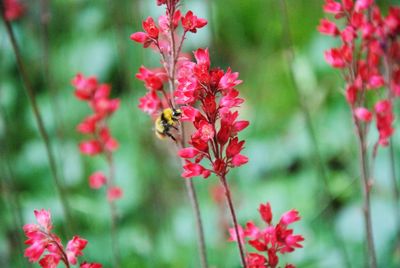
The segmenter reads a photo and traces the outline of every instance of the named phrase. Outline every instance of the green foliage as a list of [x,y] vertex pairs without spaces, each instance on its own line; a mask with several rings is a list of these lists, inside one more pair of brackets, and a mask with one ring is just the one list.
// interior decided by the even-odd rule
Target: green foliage
[[[251,121],[251,125],[241,136],[246,139],[246,154],[250,159],[249,164],[229,174],[240,223],[244,224],[249,218],[259,222],[257,209],[261,202],[271,201],[276,216],[291,208],[297,208],[304,219],[294,228],[305,237],[305,247],[285,259],[302,267],[346,267],[343,251],[347,253],[354,267],[363,267],[363,228],[357,164],[357,154],[349,112],[342,96],[340,75],[324,63],[322,52],[330,42],[315,31],[321,15],[322,1],[288,1],[290,24],[296,56],[295,66],[289,66],[285,58],[285,48],[279,1],[252,0],[210,1],[183,1],[185,6],[209,19],[209,26],[184,49],[189,52],[199,46],[209,46],[214,65],[229,66],[240,72],[244,84],[239,87],[246,102],[242,109],[242,117]],[[111,83],[115,95],[123,101],[111,123],[113,134],[121,143],[116,155],[117,182],[124,190],[124,198],[118,202],[119,222],[119,239],[124,267],[198,267],[197,248],[193,217],[180,174],[180,165],[168,143],[154,139],[151,120],[136,108],[139,96],[144,95],[145,89],[133,76],[141,64],[155,66],[160,60],[129,40],[130,33],[141,30],[141,22],[153,8],[155,0],[90,1],[86,0],[64,1],[51,1],[50,19],[46,36],[41,19],[39,1],[25,1],[29,11],[21,20],[13,24],[40,106],[72,208],[75,233],[89,240],[84,259],[103,263],[105,267],[111,267],[109,227],[109,213],[104,191],[93,191],[88,187],[87,178],[94,171],[107,169],[104,160],[81,156],[76,145],[82,138],[74,128],[88,111],[84,104],[74,98],[70,80],[78,72],[99,77],[100,81]],[[51,176],[43,142],[40,138],[3,25],[0,29],[0,158],[1,195],[0,208],[0,267],[23,267],[27,265],[18,248],[18,239],[22,239],[21,225],[33,220],[32,209],[51,209],[57,230],[61,233],[64,220],[59,200]],[[380,267],[398,267],[400,260],[393,258],[392,248],[395,229],[388,169],[387,150],[383,149],[377,159],[374,197],[372,210]],[[228,213],[221,213],[209,194],[218,181],[212,176],[206,180],[195,178],[203,216],[210,264],[214,267],[239,267],[236,245],[227,242],[227,231],[219,227],[218,220],[229,219]],[[298,86],[310,112],[328,178],[328,189],[318,172],[311,140],[294,86]],[[297,73],[295,85],[290,81],[289,67]],[[396,158],[400,158],[398,134],[396,139]],[[326,190],[336,198],[329,203],[326,198]],[[333,213],[326,213],[329,206]]]

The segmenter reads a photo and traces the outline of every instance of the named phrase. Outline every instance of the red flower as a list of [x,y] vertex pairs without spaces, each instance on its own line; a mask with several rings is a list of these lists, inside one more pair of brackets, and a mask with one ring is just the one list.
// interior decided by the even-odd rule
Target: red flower
[[[61,260],[68,268],[71,264],[75,265],[78,257],[83,255],[82,251],[86,246],[88,242],[78,236],[74,236],[68,243],[65,251],[60,239],[55,234],[51,233],[52,225],[50,212],[43,209],[39,211],[35,210],[34,212],[38,225],[34,224],[26,224],[23,228],[24,232],[28,239],[25,244],[30,246],[25,251],[25,255],[29,260],[31,262],[39,262],[40,266],[46,268],[56,268]],[[101,268],[101,265],[97,264],[96,266],[82,266],[88,268]],[[48,254],[42,257],[42,255],[46,250]]]
[[117,187],[110,187],[107,192],[107,198],[109,202],[112,202],[118,199],[122,198],[123,194],[123,192],[121,188]]
[[25,11],[25,7],[17,0],[4,0],[4,15],[6,20],[11,21],[15,20],[19,18],[23,15]]
[[[240,226],[239,233],[243,242],[247,239],[247,243],[262,254],[252,253],[247,254],[246,260],[249,267],[264,267],[273,268],[277,267],[279,260],[278,254],[283,254],[292,252],[297,248],[302,248],[301,242],[305,239],[300,235],[293,234],[293,230],[288,227],[291,224],[299,220],[300,218],[296,210],[291,210],[283,214],[278,224],[272,226],[272,214],[270,204],[266,203],[265,205],[261,203],[259,210],[261,217],[268,226],[263,230],[255,226],[253,222],[249,221],[244,232]],[[231,235],[230,237],[230,241],[236,240],[235,230],[232,227],[229,231]]]
[[56,268],[58,265],[61,259],[61,257],[57,254],[53,254],[52,253],[45,255],[39,262],[40,266],[44,268]]
[[194,33],[196,33],[198,29],[203,27],[207,24],[207,20],[200,18],[194,15],[192,11],[188,11],[184,17],[182,17],[182,25],[185,31],[190,31]]
[[157,114],[161,106],[161,103],[156,93],[154,92],[148,92],[145,96],[139,99],[139,103],[138,107],[143,111],[151,115],[153,115]]
[[372,116],[373,116],[371,112],[367,109],[363,107],[359,107],[354,110],[354,113],[357,119],[364,122],[370,122],[372,120]]
[[342,5],[340,3],[333,0],[325,0],[325,4],[323,8],[326,13],[330,13],[336,15],[340,14],[343,10]]
[[95,140],[88,140],[90,141],[81,142],[79,146],[81,153],[83,154],[92,155],[90,156],[96,155],[102,152],[103,150],[102,145],[99,141]]
[[102,187],[102,186],[106,184],[107,180],[105,175],[101,172],[94,172],[89,178],[89,183],[90,187],[94,189],[98,189]]
[[81,256],[83,255],[82,251],[86,246],[88,242],[87,240],[83,239],[78,236],[74,236],[73,239],[68,242],[66,250],[67,255],[69,263],[73,264],[74,266],[77,262],[77,257]]
[[336,36],[340,33],[336,25],[332,22],[326,19],[321,19],[320,24],[318,27],[318,31],[322,33],[327,35]]
[[159,31],[155,24],[153,19],[152,17],[148,17],[142,24],[143,28],[148,35],[152,38],[157,39],[159,34]]
[[[86,101],[93,112],[93,114],[87,117],[77,126],[77,130],[83,134],[90,135],[91,139],[81,142],[79,146],[81,153],[91,156],[102,154],[109,160],[108,163],[112,162],[112,154],[119,146],[118,142],[111,134],[108,125],[108,118],[120,107],[120,99],[110,99],[111,90],[111,86],[107,84],[99,84],[96,78],[94,77],[85,78],[82,74],[78,74],[72,81],[72,83],[75,88],[75,94],[78,99]],[[89,184],[92,189],[98,189],[107,182],[106,177],[100,172],[96,172],[89,177]],[[144,109],[149,109],[150,104],[147,103],[143,104]],[[107,184],[107,188],[113,187],[113,181]]]
[[185,178],[191,178],[197,176],[201,176],[204,178],[208,178],[210,174],[211,174],[209,170],[200,165],[195,163],[191,163],[190,161],[186,161],[186,163],[183,167],[184,171],[182,174],[182,177]]
[[269,225],[271,224],[272,218],[272,214],[271,207],[269,202],[268,201],[265,205],[260,203],[259,212],[263,220]]
[[280,223],[284,224],[285,225],[289,225],[294,222],[299,221],[300,219],[298,211],[293,209],[283,214],[281,217]]

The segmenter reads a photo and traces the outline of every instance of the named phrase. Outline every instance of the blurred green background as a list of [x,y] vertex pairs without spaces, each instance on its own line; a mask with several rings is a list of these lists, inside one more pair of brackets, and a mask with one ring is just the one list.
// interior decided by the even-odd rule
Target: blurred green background
[[[182,11],[191,9],[199,16],[209,20],[209,24],[195,35],[190,34],[183,51],[190,52],[199,47],[209,47],[213,66],[232,67],[245,83],[238,88],[246,101],[241,110],[241,118],[250,120],[251,126],[240,135],[246,142],[245,154],[251,159],[248,164],[231,172],[229,177],[240,223],[252,220],[262,225],[257,209],[260,203],[271,202],[276,221],[283,212],[293,208],[299,209],[303,220],[295,225],[295,232],[305,236],[304,248],[283,258],[301,267],[363,267],[365,254],[356,140],[353,133],[349,110],[341,93],[342,82],[339,73],[324,62],[323,51],[336,43],[330,38],[319,34],[316,29],[322,14],[323,0],[287,0],[288,10],[296,60],[290,65],[287,60],[287,36],[282,25],[282,9],[278,0],[191,0],[181,0]],[[137,108],[138,98],[145,93],[144,85],[133,77],[140,66],[158,67],[159,56],[128,39],[130,34],[141,29],[141,21],[150,15],[154,17],[162,13],[163,9],[155,5],[156,0],[52,0],[24,1],[28,12],[18,21],[12,23],[36,94],[72,210],[74,233],[90,240],[82,260],[104,263],[104,267],[111,267],[109,224],[109,211],[103,190],[95,191],[89,188],[87,178],[95,170],[108,170],[103,159],[81,156],[76,145],[83,138],[74,128],[89,111],[88,107],[74,98],[70,81],[77,72],[98,76],[100,82],[112,83],[114,95],[123,101],[111,122],[112,132],[121,144],[115,155],[117,182],[124,190],[124,198],[117,202],[119,216],[119,237],[123,267],[199,267],[193,218],[180,173],[180,165],[168,143],[154,138],[151,119]],[[28,263],[21,256],[21,224],[34,221],[33,210],[43,208],[51,210],[57,233],[61,233],[65,221],[50,171],[44,145],[39,135],[28,100],[24,92],[14,56],[3,23],[0,27],[0,163],[1,189],[0,210],[0,267],[28,267]],[[387,149],[381,149],[377,158],[372,206],[375,239],[380,267],[400,267],[400,253],[393,250],[396,228]],[[230,219],[224,206],[216,204],[211,194],[218,182],[214,176],[206,180],[195,178],[204,222],[209,262],[213,267],[240,267],[236,245],[227,241],[227,230],[221,227]],[[303,108],[309,112],[322,160],[322,175]],[[396,158],[400,159],[400,140],[397,132],[394,138]],[[398,1],[380,1],[384,9]],[[295,84],[290,77],[289,68],[293,68]],[[371,142],[377,137],[373,130],[370,134]],[[329,201],[328,192],[335,198]]]

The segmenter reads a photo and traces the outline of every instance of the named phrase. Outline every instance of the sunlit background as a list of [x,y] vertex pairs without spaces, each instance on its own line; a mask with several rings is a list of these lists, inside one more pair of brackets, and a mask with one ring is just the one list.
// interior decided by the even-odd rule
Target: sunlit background
[[[240,136],[246,140],[245,154],[251,159],[248,164],[231,172],[229,178],[240,224],[252,220],[262,225],[257,209],[260,203],[271,202],[276,221],[284,211],[295,208],[301,212],[302,220],[294,225],[295,231],[305,237],[304,247],[283,259],[302,267],[364,267],[364,227],[362,219],[360,182],[358,176],[357,148],[348,107],[341,92],[342,81],[339,73],[328,66],[323,59],[323,51],[336,43],[330,38],[319,34],[316,29],[322,14],[323,0],[287,0],[290,30],[296,59],[288,62],[290,50],[288,32],[285,27],[282,7],[279,0],[180,0],[183,11],[190,9],[210,22],[208,26],[188,36],[184,51],[190,52],[199,47],[209,47],[213,66],[232,67],[245,82],[238,88],[246,101],[241,110],[241,117],[252,123]],[[109,212],[104,190],[96,191],[89,188],[87,178],[94,170],[106,170],[104,159],[81,156],[77,145],[83,137],[74,130],[82,118],[90,113],[86,104],[75,99],[70,81],[77,72],[98,76],[100,81],[112,84],[114,96],[122,99],[121,107],[111,121],[113,135],[119,140],[120,148],[115,154],[117,182],[124,190],[124,197],[117,202],[119,217],[119,239],[123,267],[199,267],[193,216],[180,173],[180,164],[170,143],[154,138],[152,120],[137,108],[138,98],[145,94],[145,87],[134,76],[140,66],[159,67],[159,56],[131,41],[128,35],[141,29],[141,21],[150,15],[154,17],[162,13],[162,8],[156,7],[155,0],[78,0],[30,1],[26,0],[26,14],[19,20],[12,23],[39,103],[72,211],[74,233],[90,240],[82,260],[104,263],[104,267],[112,267],[109,228]],[[33,209],[51,209],[56,232],[61,234],[65,221],[49,167],[44,145],[34,120],[32,111],[22,85],[14,56],[3,23],[0,27],[0,166],[1,188],[0,211],[0,267],[29,267],[22,255],[22,224],[34,221]],[[400,267],[400,252],[394,253],[395,228],[394,207],[387,149],[381,149],[376,162],[372,212],[379,267]],[[212,196],[218,181],[213,175],[209,179],[195,178],[204,222],[209,262],[212,267],[240,267],[236,245],[227,241],[228,236],[225,225],[231,223],[225,205],[216,203]],[[394,136],[396,157],[400,160],[400,138],[398,133]],[[382,5],[399,4],[396,0],[381,0]],[[371,141],[378,134],[371,132]],[[294,79],[289,75],[292,67]]]

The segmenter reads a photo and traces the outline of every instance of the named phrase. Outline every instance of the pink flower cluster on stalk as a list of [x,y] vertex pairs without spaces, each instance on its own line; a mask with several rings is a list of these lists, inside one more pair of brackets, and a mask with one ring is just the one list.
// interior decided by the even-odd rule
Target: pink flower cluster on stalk
[[[340,69],[346,81],[346,89],[345,93],[347,101],[352,109],[355,119],[368,124],[375,120],[379,136],[377,144],[387,146],[390,138],[394,132],[393,124],[394,118],[392,103],[393,98],[400,96],[400,7],[390,7],[387,17],[382,15],[379,8],[373,0],[344,0],[340,2],[332,0],[325,0],[324,12],[334,15],[335,20],[344,20],[344,27],[339,27],[343,22],[337,23],[327,19],[322,19],[317,29],[323,34],[339,38],[342,43],[340,47],[330,49],[325,52],[325,59],[332,67]],[[376,105],[368,107],[372,100]],[[384,88],[389,89],[385,93]]]
[[[244,243],[246,241],[252,248],[256,249],[259,253],[248,253],[246,257],[246,261],[249,268],[275,268],[279,263],[279,259],[278,254],[283,254],[292,252],[297,248],[302,248],[301,242],[305,239],[300,235],[294,234],[293,229],[289,228],[289,225],[300,220],[299,212],[293,209],[283,214],[277,224],[272,224],[273,217],[270,204],[260,204],[259,212],[262,219],[268,226],[264,228],[259,228],[251,221],[247,222],[246,226],[243,230],[242,226],[239,233],[240,239]],[[236,231],[232,227],[230,230],[230,241],[237,241]],[[291,264],[287,264],[284,268],[295,268],[295,266]]]
[[[198,29],[204,27],[207,23],[206,19],[199,18],[189,10],[184,16],[176,6],[180,0],[172,0],[168,1],[157,1],[158,5],[166,5],[166,13],[158,18],[157,24],[152,17],[148,17],[142,24],[144,32],[138,32],[134,33],[130,36],[131,40],[142,44],[144,48],[151,48],[161,54],[161,59],[162,67],[151,69],[142,66],[136,76],[140,80],[144,82],[147,92],[145,96],[139,99],[139,108],[153,117],[155,117],[165,108],[172,106],[174,102],[173,97],[176,82],[175,79],[176,68],[184,58],[180,53],[182,48],[183,43],[188,32],[196,33]],[[179,25],[182,29],[182,34],[177,33]],[[169,82],[168,86],[164,85]]]
[[[100,84],[95,77],[85,77],[81,74],[77,74],[75,78],[72,80],[72,84],[75,88],[75,95],[77,99],[87,102],[93,113],[85,118],[77,127],[77,131],[91,137],[87,140],[81,142],[79,146],[81,153],[90,156],[103,155],[112,169],[112,154],[118,147],[118,143],[111,135],[108,123],[109,118],[120,106],[120,99],[110,99],[111,86],[107,84]],[[107,184],[107,197],[110,202],[122,197],[122,190],[118,187],[114,185],[113,178],[107,178],[103,172],[97,171],[92,174],[89,178],[89,184],[91,188],[98,189]]]
[[[39,262],[40,266],[44,268],[56,268],[60,261],[64,263],[66,267],[77,264],[77,258],[83,255],[82,251],[84,250],[88,242],[88,241],[78,236],[74,236],[67,244],[66,248],[64,248],[60,239],[56,234],[52,233],[52,224],[50,212],[43,209],[41,210],[35,210],[34,213],[38,224],[28,224],[24,225],[23,229],[26,236],[28,238],[25,243],[28,247],[25,251],[25,255],[29,260],[31,262]],[[79,268],[101,268],[103,265],[96,263],[87,263],[85,262],[80,264]]]
[[[186,60],[182,61],[177,75],[178,85],[175,95],[177,103],[181,104],[182,114],[182,121],[191,121],[196,130],[191,136],[189,143],[191,147],[185,148],[179,151],[180,157],[184,158],[186,162],[182,176],[188,178],[199,176],[206,178],[213,172],[219,177],[223,177],[228,173],[230,168],[238,167],[248,162],[248,158],[241,154],[245,142],[238,139],[237,134],[249,125],[249,121],[238,120],[239,113],[235,110],[245,101],[239,97],[239,93],[235,87],[243,82],[238,79],[239,74],[236,72],[232,72],[230,68],[225,72],[218,68],[211,68],[210,63],[209,54],[207,49],[199,49],[193,53],[197,62]],[[211,163],[211,168],[206,168],[199,163],[205,158]],[[199,104],[199,109],[196,108],[195,104]]]
[[4,13],[5,19],[9,21],[13,21],[19,19],[25,12],[25,8],[23,4],[18,0],[5,0],[3,1],[4,9]]

